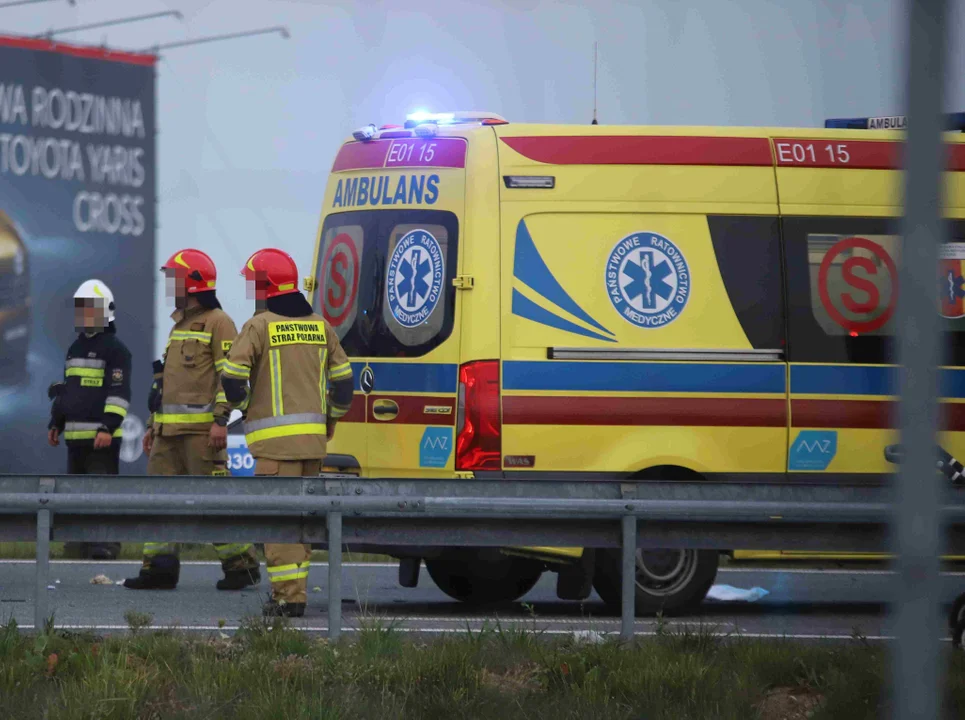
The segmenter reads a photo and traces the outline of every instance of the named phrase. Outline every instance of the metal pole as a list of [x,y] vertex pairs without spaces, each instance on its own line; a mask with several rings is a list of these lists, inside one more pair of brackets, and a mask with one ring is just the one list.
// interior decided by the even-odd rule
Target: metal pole
[[339,639],[341,632],[341,608],[342,536],[342,514],[338,512],[329,512],[327,516],[327,526],[329,562],[328,569],[328,637],[333,642]]
[[37,514],[36,547],[36,582],[34,624],[35,632],[41,632],[49,615],[48,608],[49,562],[51,522],[51,512],[47,510],[39,510]]
[[943,487],[936,479],[933,449],[936,439],[940,365],[943,359],[942,326],[936,305],[938,249],[944,233],[942,214],[942,181],[946,158],[941,136],[944,126],[943,110],[944,68],[948,21],[946,0],[909,0],[909,51],[906,93],[909,130],[904,155],[904,220],[899,279],[898,325],[897,329],[901,395],[900,414],[901,440],[908,453],[899,473],[895,502],[896,602],[892,610],[897,643],[893,665],[894,714],[895,718],[937,719],[943,681],[938,640],[943,628],[939,613],[939,558],[942,548],[943,529],[938,511]]
[[34,37],[39,38],[50,38],[56,35],[92,29],[102,28],[160,18],[170,16],[182,21],[183,17],[179,11],[172,10],[115,19],[95,23],[49,30]]
[[[51,2],[56,0],[13,0],[9,2],[0,3],[0,9],[11,8],[21,6]],[[67,0],[68,5],[72,6],[76,6],[76,0]]]
[[637,519],[634,515],[624,515],[621,522],[622,532],[622,577],[621,614],[621,639],[625,641],[631,641],[634,634],[635,612],[636,577]]
[[290,34],[287,28],[283,26],[273,27],[249,31],[209,36],[183,41],[155,45],[140,52],[149,52],[157,55],[159,51],[210,43],[227,40],[237,39],[267,34],[278,34],[285,39],[290,39]]

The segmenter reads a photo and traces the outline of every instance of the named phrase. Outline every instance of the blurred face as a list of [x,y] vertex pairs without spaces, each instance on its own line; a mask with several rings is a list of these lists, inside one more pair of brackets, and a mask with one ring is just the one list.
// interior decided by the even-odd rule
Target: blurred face
[[108,327],[106,301],[101,298],[87,299],[75,298],[74,305],[74,319],[76,332],[98,332]]
[[251,300],[255,301],[256,312],[262,311],[267,308],[267,300],[265,296],[268,284],[267,274],[257,270],[254,274],[254,280],[246,276],[246,297]]
[[175,308],[185,308],[188,296],[185,286],[185,274],[180,271],[172,269],[164,269],[165,281],[165,294],[170,304],[172,300]]

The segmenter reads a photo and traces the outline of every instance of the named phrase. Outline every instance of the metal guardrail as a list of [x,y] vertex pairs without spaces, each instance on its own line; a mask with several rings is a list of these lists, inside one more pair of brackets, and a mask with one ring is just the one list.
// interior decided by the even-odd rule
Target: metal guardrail
[[[35,627],[42,627],[48,616],[49,546],[50,541],[141,541],[153,539],[200,543],[245,541],[303,543],[327,546],[329,553],[328,633],[335,640],[341,631],[341,553],[343,545],[431,547],[458,546],[494,547],[545,545],[621,548],[623,571],[621,637],[632,637],[634,616],[635,553],[638,548],[779,549],[783,548],[852,551],[886,551],[893,493],[892,487],[674,482],[494,481],[370,479],[332,475],[314,478],[85,476],[0,476],[0,540],[37,540]],[[965,553],[965,495],[949,490],[938,475],[934,477],[946,496],[941,510],[951,551]]]

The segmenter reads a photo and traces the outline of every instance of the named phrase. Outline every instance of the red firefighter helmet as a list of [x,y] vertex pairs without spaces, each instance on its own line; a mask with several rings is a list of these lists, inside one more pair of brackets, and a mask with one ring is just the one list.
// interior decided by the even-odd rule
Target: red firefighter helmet
[[217,274],[215,264],[207,254],[199,250],[190,248],[179,251],[172,255],[162,267],[162,271],[173,271],[176,277],[184,281],[185,291],[190,294],[215,290]]
[[273,248],[267,248],[258,251],[251,255],[242,271],[242,275],[250,282],[254,282],[256,299],[261,300],[292,293],[298,292],[298,278],[297,267],[292,257],[283,251]]

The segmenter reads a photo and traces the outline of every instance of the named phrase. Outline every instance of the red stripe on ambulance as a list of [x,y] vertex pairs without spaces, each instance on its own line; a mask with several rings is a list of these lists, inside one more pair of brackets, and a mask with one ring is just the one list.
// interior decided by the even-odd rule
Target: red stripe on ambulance
[[460,138],[409,138],[405,139],[382,140],[348,143],[341,147],[334,162],[332,172],[367,169],[434,168],[465,168],[466,142]]
[[763,138],[662,136],[601,136],[597,137],[563,136],[541,137],[501,137],[502,141],[515,151],[531,160],[549,164],[564,165],[708,165],[734,166],[772,166],[770,143]]
[[688,397],[610,397],[588,396],[517,396],[503,396],[503,424],[533,425],[695,426],[748,427],[786,427],[787,406],[784,399]]
[[[894,170],[902,169],[902,154],[903,143],[890,141],[863,141],[796,138],[774,138],[774,143],[776,164],[780,167],[802,167],[825,168]],[[957,172],[965,170],[965,145],[957,144],[947,144],[948,158],[948,170]]]
[[[838,400],[796,399],[791,401],[792,427],[799,428],[896,429],[898,403],[888,400]],[[940,409],[940,426],[942,430],[960,432],[965,430],[965,403],[942,403]]]
[[[372,423],[411,424],[420,425],[455,426],[455,396],[435,396],[381,395],[373,393],[369,398],[367,413],[367,422]],[[376,401],[393,401],[398,407],[398,413],[390,419],[380,418],[375,412],[375,405]]]

